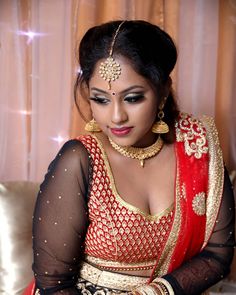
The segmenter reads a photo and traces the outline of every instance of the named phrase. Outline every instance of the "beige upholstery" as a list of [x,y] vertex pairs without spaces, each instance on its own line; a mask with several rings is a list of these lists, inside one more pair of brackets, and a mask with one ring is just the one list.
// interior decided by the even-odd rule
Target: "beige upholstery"
[[29,282],[33,279],[33,274],[31,269],[32,259],[32,218],[33,210],[38,189],[38,184],[29,182],[8,182],[4,183],[0,183],[0,295],[20,295]]
[[[0,183],[0,295],[21,295],[23,291],[34,276],[31,269],[32,259],[32,220],[33,210],[37,193],[39,186],[37,183],[27,182],[7,182],[5,183]],[[212,288],[212,290],[230,290],[236,288],[235,283],[236,279],[235,275],[236,271],[236,263],[233,263],[231,274],[229,278],[235,282],[230,282],[230,289],[226,282],[221,282]],[[236,182],[236,177],[231,180]],[[209,294],[214,294],[210,292]]]

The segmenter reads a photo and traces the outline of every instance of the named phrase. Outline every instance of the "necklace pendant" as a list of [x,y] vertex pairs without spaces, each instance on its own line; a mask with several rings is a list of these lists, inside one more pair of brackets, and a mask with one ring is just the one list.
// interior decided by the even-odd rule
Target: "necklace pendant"
[[148,159],[153,157],[158,154],[161,150],[163,146],[163,142],[164,143],[160,136],[159,136],[156,141],[155,143],[150,146],[145,148],[141,148],[129,146],[120,146],[114,142],[113,143],[112,139],[108,138],[112,147],[118,152],[122,155],[129,158],[136,159],[140,161],[140,166],[143,167],[144,167],[145,158],[146,159]]

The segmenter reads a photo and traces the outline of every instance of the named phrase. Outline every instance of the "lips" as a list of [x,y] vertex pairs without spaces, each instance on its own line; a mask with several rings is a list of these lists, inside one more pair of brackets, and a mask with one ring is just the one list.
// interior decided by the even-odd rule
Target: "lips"
[[123,136],[129,134],[133,127],[123,127],[119,128],[110,128],[111,131],[114,135],[119,136]]

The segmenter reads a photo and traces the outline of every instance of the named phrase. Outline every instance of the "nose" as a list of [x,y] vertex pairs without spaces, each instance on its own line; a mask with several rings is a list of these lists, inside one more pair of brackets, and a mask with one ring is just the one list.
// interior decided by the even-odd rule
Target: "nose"
[[113,104],[112,109],[111,119],[112,123],[117,124],[121,124],[127,121],[128,119],[128,115],[125,109],[125,108],[121,102],[117,102]]

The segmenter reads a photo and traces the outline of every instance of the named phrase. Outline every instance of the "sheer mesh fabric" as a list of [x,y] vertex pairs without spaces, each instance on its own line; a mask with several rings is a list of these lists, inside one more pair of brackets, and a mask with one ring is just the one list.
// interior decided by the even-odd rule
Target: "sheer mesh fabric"
[[[92,162],[87,151],[79,141],[75,140],[71,140],[65,144],[49,167],[49,169],[41,186],[35,209],[33,227],[33,239],[34,257],[33,270],[35,274],[36,281],[36,285],[40,290],[40,294],[80,294],[76,287],[80,263],[83,258],[83,246],[87,228],[89,221],[87,207],[87,199],[92,167]],[[170,274],[164,276],[172,285],[176,294],[199,294],[209,286],[216,282],[226,275],[229,271],[229,265],[231,261],[233,253],[234,237],[234,208],[233,195],[230,182],[226,172],[223,203],[220,210],[218,220],[211,238],[207,246],[204,251],[192,259]]]
[[234,210],[235,206],[232,186],[229,179],[227,171],[225,169],[225,176],[223,198],[218,217],[211,237],[205,249],[199,254],[168,275],[163,277],[168,280],[174,288],[175,294],[180,295],[197,295],[202,293],[202,292],[222,279],[230,272],[230,266],[233,256],[235,242],[234,235],[235,237],[234,226],[235,223],[234,218]]
[[33,269],[36,276],[37,287],[40,288],[40,294],[61,294],[60,290],[64,289],[63,294],[78,294],[75,285],[77,279],[79,264],[83,255],[83,244],[88,223],[87,206],[87,191],[89,179],[90,162],[88,154],[83,145],[77,139],[66,143],[54,160],[50,165],[44,181],[41,186],[35,209],[33,227],[33,238],[34,258]]

